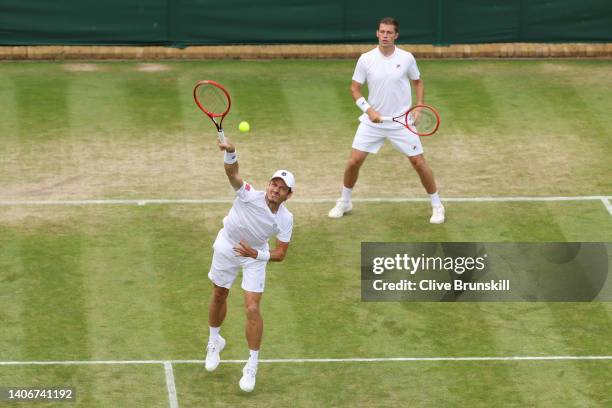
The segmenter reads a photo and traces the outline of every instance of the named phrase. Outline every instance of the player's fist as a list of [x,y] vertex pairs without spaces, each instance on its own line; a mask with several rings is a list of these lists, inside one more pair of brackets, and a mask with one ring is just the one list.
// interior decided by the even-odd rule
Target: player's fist
[[373,108],[369,108],[366,112],[370,120],[374,123],[382,123],[382,118],[380,114],[375,110]]
[[225,137],[223,142],[222,142],[217,139],[217,142],[219,149],[223,151],[223,150],[229,152],[227,153],[232,153],[236,151],[235,147],[227,137]]

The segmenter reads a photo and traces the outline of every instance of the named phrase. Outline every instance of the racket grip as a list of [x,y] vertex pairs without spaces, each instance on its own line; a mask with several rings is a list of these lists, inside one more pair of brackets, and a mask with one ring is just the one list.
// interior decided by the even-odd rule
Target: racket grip
[[392,122],[393,120],[393,118],[389,116],[381,116],[381,121],[384,123],[388,122]]
[[218,133],[218,139],[220,143],[224,143],[225,141],[224,132],[223,130],[219,130]]

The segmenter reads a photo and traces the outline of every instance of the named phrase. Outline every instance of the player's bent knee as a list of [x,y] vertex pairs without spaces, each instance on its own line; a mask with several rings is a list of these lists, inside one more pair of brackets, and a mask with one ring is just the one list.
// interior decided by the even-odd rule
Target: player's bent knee
[[360,168],[363,163],[364,163],[365,159],[366,158],[358,158],[351,157],[348,161],[347,166],[351,168],[356,169]]
[[250,320],[254,320],[260,317],[260,313],[259,306],[257,303],[250,303],[246,305],[246,311],[247,319]]

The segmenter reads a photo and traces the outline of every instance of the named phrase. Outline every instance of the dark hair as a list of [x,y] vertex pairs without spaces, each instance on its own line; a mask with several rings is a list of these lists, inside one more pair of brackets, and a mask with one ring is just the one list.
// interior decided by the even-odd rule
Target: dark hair
[[397,33],[399,33],[399,23],[395,18],[389,17],[385,17],[380,20],[378,27],[379,29],[381,24],[392,25],[395,27],[396,34]]

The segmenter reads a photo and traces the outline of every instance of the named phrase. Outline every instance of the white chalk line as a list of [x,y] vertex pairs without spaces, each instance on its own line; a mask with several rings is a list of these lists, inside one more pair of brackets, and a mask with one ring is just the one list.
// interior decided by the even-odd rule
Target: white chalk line
[[[573,356],[477,356],[455,357],[399,357],[365,358],[301,358],[279,359],[259,359],[259,363],[339,363],[362,362],[417,362],[440,361],[452,362],[457,361],[531,361],[598,360],[612,360],[612,355],[578,356]],[[130,365],[153,364],[162,364],[166,369],[166,373],[168,377],[168,367],[172,367],[173,364],[204,364],[204,360],[105,360],[91,361],[85,360],[79,361],[73,360],[71,361],[0,361],[0,366],[48,365]],[[222,360],[221,363],[236,364],[246,363],[248,360]]]
[[[0,206],[29,206],[68,205],[78,206],[89,205],[136,205],[140,206],[151,205],[192,204],[200,205],[205,204],[224,204],[233,202],[233,198],[213,198],[209,199],[98,199],[66,200],[0,200]],[[499,196],[495,197],[444,197],[443,202],[526,202],[550,202],[573,201],[601,201],[611,216],[612,212],[611,196],[506,196]],[[374,197],[372,198],[355,198],[351,201],[358,203],[391,203],[414,202],[429,202],[430,198],[404,197]],[[325,203],[335,203],[337,199],[329,198],[297,198],[290,201],[294,203],[304,203],[308,204]]]
[[[148,205],[155,204],[159,205],[168,204],[220,204],[233,202],[233,198],[212,198],[208,199],[93,199],[39,200],[0,200],[0,205],[7,206],[34,205]],[[609,201],[612,196],[489,196],[487,197],[447,197],[442,200],[445,202],[534,202],[569,201],[602,201],[606,207],[612,206]],[[430,198],[422,197],[374,197],[370,198],[353,198],[352,202],[379,203],[416,202],[429,202]],[[295,198],[290,201],[294,203],[335,203],[337,198]]]
[[612,204],[610,201],[610,197],[602,197],[601,200],[604,205],[608,211],[611,216],[612,216]]
[[168,395],[169,400],[170,404],[170,408],[179,408],[178,400],[177,395],[172,364],[170,361],[164,361],[164,365]]

